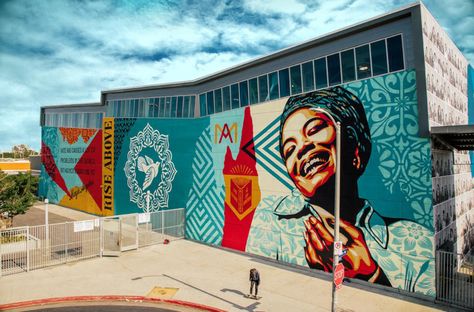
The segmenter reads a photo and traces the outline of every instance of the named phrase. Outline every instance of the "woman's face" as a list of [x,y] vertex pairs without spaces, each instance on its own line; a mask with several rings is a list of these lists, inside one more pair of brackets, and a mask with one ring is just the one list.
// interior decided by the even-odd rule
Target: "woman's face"
[[300,108],[292,113],[286,120],[283,126],[281,137],[283,157],[287,170],[294,183],[303,195],[309,198],[313,198],[320,187],[326,183],[335,172],[336,148],[335,144],[336,132],[333,122],[325,114],[305,108]]

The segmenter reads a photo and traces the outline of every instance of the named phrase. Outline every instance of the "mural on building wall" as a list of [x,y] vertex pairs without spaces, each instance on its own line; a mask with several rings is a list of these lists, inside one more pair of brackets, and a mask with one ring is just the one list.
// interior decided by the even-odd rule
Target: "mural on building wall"
[[347,276],[434,296],[434,254],[432,201],[431,197],[430,144],[428,139],[418,137],[417,105],[415,75],[414,71],[406,71],[324,90],[214,115],[209,119],[210,126],[203,130],[197,142],[193,162],[193,179],[186,206],[187,237],[209,243],[240,250],[290,263],[328,271],[332,270],[331,252],[328,246],[332,245],[335,156],[335,130],[331,121],[322,109],[341,122],[344,130],[342,147],[343,161],[341,216],[342,240],[348,252],[343,260]]
[[187,120],[185,125],[171,119],[147,119],[117,118],[113,120],[114,126],[114,204],[115,214],[121,214],[141,212],[155,212],[160,210],[185,207],[187,194],[191,184],[189,177],[191,171],[193,151],[192,147],[196,145],[197,135],[200,131],[201,120]]
[[[130,145],[124,169],[129,189],[130,201],[146,212],[154,212],[168,207],[169,199],[169,194],[172,189],[172,183],[176,174],[176,170],[172,158],[172,153],[169,148],[168,135],[162,134],[157,130],[153,129],[148,122],[144,129],[140,131],[134,136],[130,138]],[[138,178],[141,172],[142,179]],[[156,188],[151,186],[156,184]]]
[[115,214],[150,211],[186,207],[186,237],[210,244],[234,249],[328,272],[332,270],[331,251],[333,223],[335,156],[335,130],[328,113],[341,123],[343,130],[342,159],[341,239],[348,252],[342,259],[348,276],[423,294],[434,295],[434,236],[430,140],[418,137],[418,107],[414,71],[403,71],[323,90],[190,120],[117,118],[113,120],[114,136],[114,199]]
[[260,190],[254,150],[253,137],[252,129],[253,129],[250,107],[246,107],[245,111],[241,134],[240,148],[235,159],[233,158],[231,149],[227,146],[224,162],[224,167],[222,171],[225,183],[224,221],[222,246],[242,251],[245,251],[247,240],[255,210],[260,201]]
[[43,197],[48,198],[51,203],[55,203],[64,206],[82,210],[86,212],[98,215],[106,215],[102,209],[102,197],[101,182],[102,162],[101,158],[102,144],[102,131],[95,129],[60,128],[42,127],[42,170],[39,194]]

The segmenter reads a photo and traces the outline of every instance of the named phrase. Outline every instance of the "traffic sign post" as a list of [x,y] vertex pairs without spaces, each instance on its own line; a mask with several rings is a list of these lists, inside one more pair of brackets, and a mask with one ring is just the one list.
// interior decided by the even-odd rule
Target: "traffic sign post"
[[337,241],[334,243],[335,253],[337,255],[342,255],[342,246],[343,246],[341,241]]
[[342,263],[338,263],[334,271],[334,283],[337,290],[341,288],[344,277],[344,266]]

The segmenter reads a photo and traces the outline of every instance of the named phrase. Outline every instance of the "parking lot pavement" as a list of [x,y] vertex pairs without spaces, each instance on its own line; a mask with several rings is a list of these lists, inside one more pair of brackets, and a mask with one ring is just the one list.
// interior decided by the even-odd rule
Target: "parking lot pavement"
[[[71,221],[89,220],[96,218],[96,216],[89,214],[76,210],[59,206],[52,204],[48,204],[48,214],[49,224],[60,223]],[[13,222],[13,227],[42,225],[45,224],[45,204],[40,202],[36,202],[25,214],[14,217]]]
[[[197,303],[229,311],[329,311],[331,307],[331,283],[326,274],[310,274],[306,271],[284,266],[271,261],[221,249],[186,240],[178,240],[165,245],[161,244],[122,253],[119,257],[104,257],[66,264],[0,278],[0,304],[39,299],[70,296],[115,295],[144,296],[152,294],[158,297],[161,293],[171,299]],[[354,283],[350,283],[338,291],[338,307],[345,311],[446,311],[446,307],[434,305],[430,302],[411,298]],[[245,297],[249,290],[248,271],[254,267],[259,270],[262,281],[259,288],[259,295],[263,297],[258,300],[250,299]],[[171,293],[157,291],[151,292],[155,289],[175,289]]]

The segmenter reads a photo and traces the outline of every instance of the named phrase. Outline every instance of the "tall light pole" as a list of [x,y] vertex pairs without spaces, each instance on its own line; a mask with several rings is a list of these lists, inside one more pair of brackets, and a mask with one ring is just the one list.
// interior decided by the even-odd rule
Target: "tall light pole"
[[44,202],[45,204],[45,230],[46,242],[46,246],[49,247],[49,219],[48,210],[49,202],[48,198],[45,198]]
[[337,297],[335,281],[335,269],[339,262],[339,256],[336,251],[335,243],[339,241],[340,215],[340,178],[342,166],[341,159],[341,127],[340,122],[336,122],[334,118],[331,113],[326,110],[322,108],[311,108],[311,110],[322,113],[328,117],[332,122],[335,128],[336,132],[336,156],[335,197],[334,217],[335,217],[333,249],[333,271],[332,294],[332,306],[331,311],[336,312]]

